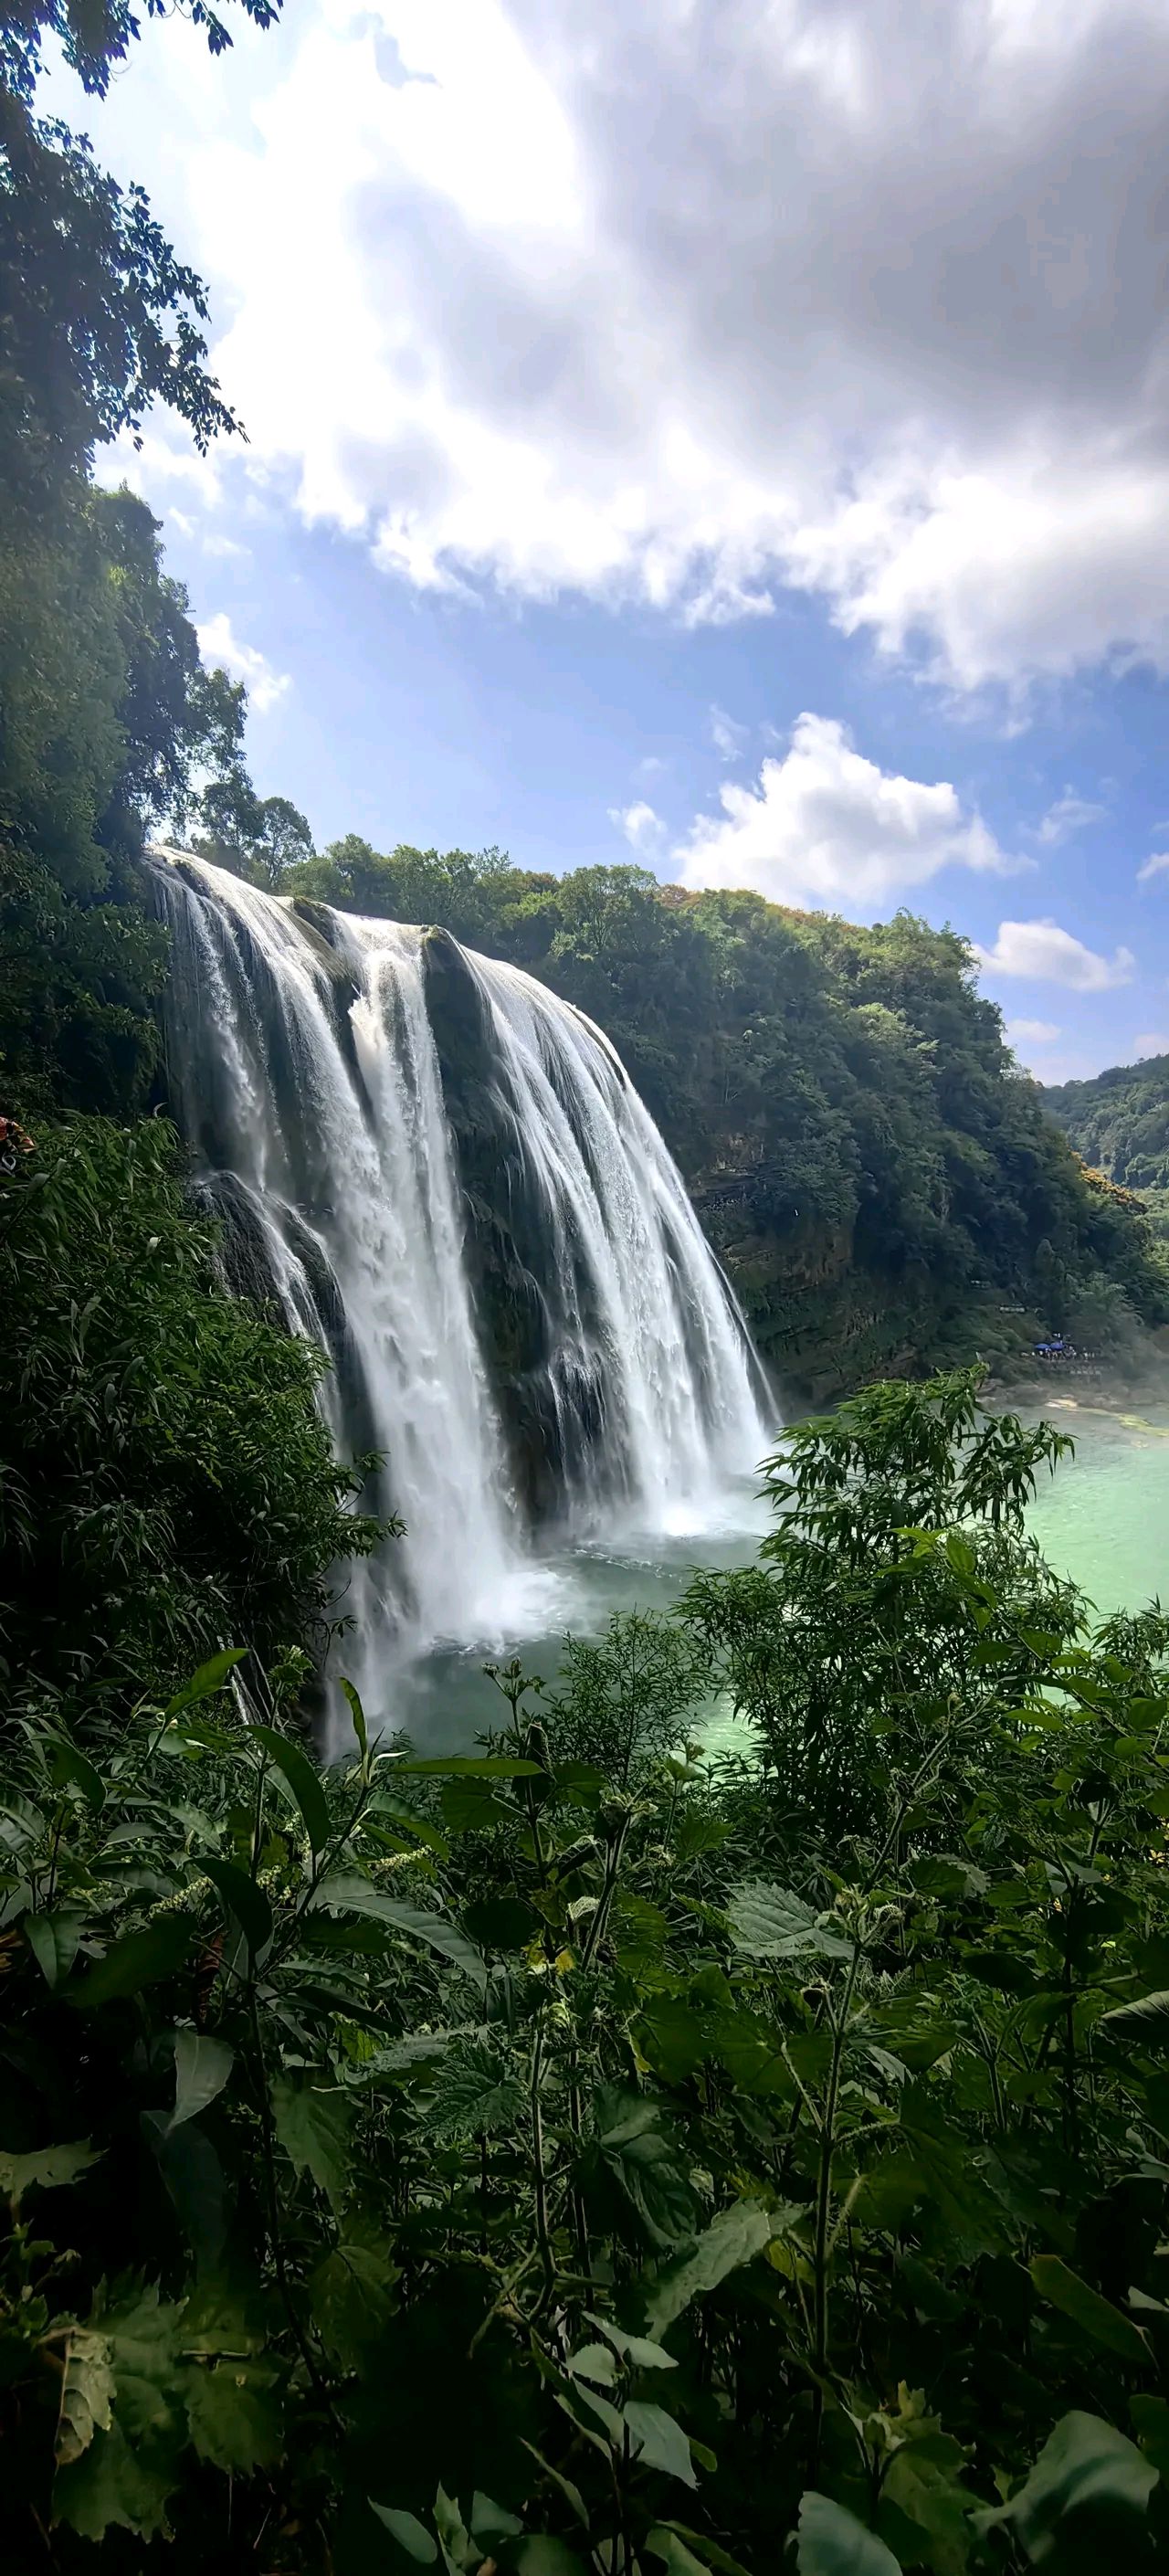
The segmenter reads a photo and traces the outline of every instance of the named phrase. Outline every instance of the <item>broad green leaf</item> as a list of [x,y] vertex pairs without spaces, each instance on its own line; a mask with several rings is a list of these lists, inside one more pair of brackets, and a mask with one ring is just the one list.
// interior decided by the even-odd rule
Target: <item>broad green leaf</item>
[[200,1855],[198,1867],[214,1886],[228,1911],[238,1924],[254,1960],[266,1947],[272,1936],[273,1924],[271,1910],[267,1896],[249,1874],[234,1864],[213,1856],[208,1857]]
[[1157,2469],[1163,2479],[1169,2484],[1169,2400],[1161,2396],[1141,2393],[1130,2400],[1130,2414],[1139,2439],[1141,2449]]
[[132,2446],[115,2415],[108,2430],[98,2431],[81,2456],[59,2468],[53,2484],[53,2515],[83,2538],[100,2542],[111,2528],[123,2528],[143,2539],[170,2536],[166,2507],[177,2480],[178,2460],[165,2450],[157,2454]]
[[22,1929],[48,1984],[54,1991],[68,1974],[77,1952],[85,1917],[77,1911],[62,1910],[58,1912],[24,1915]]
[[264,2293],[258,2281],[239,2290],[224,2279],[212,2276],[202,2279],[188,2298],[181,2325],[181,2343],[184,2356],[207,2356],[213,2358],[249,2356],[262,2351],[268,2338]]
[[630,2369],[676,2369],[677,2361],[656,2342],[630,2334],[609,2319],[591,2312],[585,2312],[589,2322],[595,2325]]
[[175,2031],[175,2104],[168,2125],[172,2132],[188,2120],[199,2115],[223,2091],[234,2061],[234,2050],[220,2038],[182,2027]]
[[315,1859],[325,1847],[329,1839],[330,1827],[328,1804],[319,1774],[303,1749],[276,1730],[264,1725],[251,1729],[252,1738],[260,1743],[287,1783],[304,1823]]
[[497,2036],[491,2034],[454,2040],[437,2068],[419,2115],[428,2131],[439,2140],[517,2134],[525,2112],[526,2096],[514,2059],[508,2058]]
[[64,2358],[59,2416],[54,2451],[57,2464],[62,2467],[81,2457],[98,2431],[110,2430],[114,2392],[113,2351],[108,2337],[95,2329],[75,2325],[70,2335]]
[[591,2385],[605,2387],[616,2386],[619,2374],[617,2360],[611,2348],[605,2344],[590,2343],[568,2357],[566,2366],[572,2375],[587,2380]]
[[1040,2295],[1094,2340],[1137,2366],[1149,2366],[1150,2352],[1144,2335],[1123,2312],[1081,2279],[1057,2255],[1036,2255],[1030,2264],[1031,2277]]
[[582,2380],[572,2380],[569,2384],[572,2395],[559,2399],[564,2409],[578,2425],[585,2424],[595,2442],[598,2438],[588,2423],[590,2416],[602,2425],[608,2445],[620,2456],[624,2448],[625,2438],[623,2418],[619,2410],[599,2390]]
[[367,2350],[382,2331],[390,2311],[389,2292],[396,2275],[387,2248],[342,2240],[317,2266],[308,2279],[308,2292],[311,2314],[322,2343],[344,2369],[358,2369]]
[[196,1927],[191,1917],[178,1912],[159,1915],[142,1929],[123,1935],[102,1958],[91,1966],[70,1997],[82,2011],[90,2011],[139,1992],[143,1987],[172,1977],[185,1965],[193,1945]]
[[433,2565],[438,2559],[438,2545],[434,2537],[411,2512],[382,2505],[369,2497],[370,2509],[407,2555],[420,2565]]
[[687,2436],[674,2417],[656,2405],[632,2401],[623,2410],[624,2418],[639,2465],[658,2470],[694,2489],[697,2483]]
[[54,2514],[86,2538],[101,2539],[110,2526],[121,2526],[145,2538],[168,2533],[167,2504],[178,2483],[187,2430],[179,2342],[181,2308],[160,2304],[157,2289],[129,2290],[105,2310],[97,2309],[89,2324],[110,2342],[114,2383],[113,2412],[109,2429],[97,2431],[81,2456],[59,2469],[53,2489]]
[[388,1897],[358,1872],[335,1872],[324,1879],[314,1895],[314,1905],[337,1913],[354,1912],[379,1920],[436,1949],[481,1988],[487,1983],[483,1959],[459,1928],[442,1915]]
[[215,1694],[225,1686],[233,1669],[246,1657],[247,1648],[221,1651],[199,1667],[190,1681],[168,1702],[163,1714],[168,1721],[199,1701]]
[[495,1831],[500,1825],[523,1820],[517,1807],[500,1796],[491,1781],[473,1777],[444,1781],[440,1795],[440,1809],[445,1827],[450,1835]]
[[645,2544],[646,2550],[665,2564],[669,2576],[708,2576],[708,2565],[693,2553],[677,2532],[665,2525],[657,2525],[649,2531]]
[[276,2373],[271,2364],[246,2356],[190,2363],[186,2377],[185,2390],[190,2436],[198,2455],[226,2473],[246,2476],[260,2468],[274,2467],[282,2455],[285,2434]]
[[1000,2523],[1011,2527],[1033,2564],[1055,2562],[1062,2527],[1087,2508],[1092,2514],[1094,2531],[1101,2520],[1116,2516],[1121,2521],[1144,2512],[1159,2473],[1123,2433],[1101,2419],[1077,2410],[1062,2417],[1022,2486],[1004,2506],[977,2514],[975,2527],[984,2532]]
[[762,1961],[809,1954],[851,1959],[854,1945],[830,1926],[821,1927],[814,1912],[794,1892],[758,1880],[743,1883],[732,1892],[727,1909],[736,1948],[751,1958]]
[[1001,1992],[1014,1995],[1032,1995],[1038,1990],[1038,1982],[1031,1959],[1021,1951],[1002,1949],[959,1949],[955,1956],[955,1964],[964,1973]]
[[816,2491],[805,2492],[799,2509],[797,2576],[901,2576],[900,2564],[885,2544],[848,2509]]
[[102,2150],[93,2150],[87,2140],[16,2155],[0,2151],[0,2191],[13,2203],[18,2203],[30,2188],[48,2189],[69,2185],[100,2160]]
[[455,2501],[447,2496],[440,2483],[437,2489],[433,2511],[435,2524],[443,2557],[450,2576],[462,2576],[462,2571],[469,2570],[473,2561],[478,2562],[480,2552],[475,2549]]
[[719,2214],[697,2240],[693,2250],[668,2266],[646,2292],[646,2322],[653,2336],[660,2336],[696,2297],[717,2287],[727,2275],[762,2252],[770,2241],[774,2223],[770,2214],[756,2201],[740,2200]]
[[686,2161],[672,2132],[663,2127],[660,2106],[645,2097],[622,2094],[617,2088],[604,2088],[597,2096],[598,2150],[639,2216],[649,2241],[657,2250],[666,2250],[694,2233],[695,2205]]
[[66,1738],[53,1738],[49,1750],[49,1772],[54,1785],[59,1788],[70,1786],[77,1788],[84,1800],[95,1813],[100,1813],[105,1803],[106,1786],[91,1760]]
[[164,2114],[144,2114],[143,2124],[180,2222],[199,2268],[215,2267],[223,2253],[231,2217],[231,2199],[223,2169],[211,2139],[195,2120],[173,2129]]
[[343,2093],[318,2089],[304,2078],[283,2074],[275,2078],[270,2089],[277,2139],[298,2173],[308,2170],[335,2209],[342,2205],[352,2182],[352,2157],[350,2141],[352,2105]]
[[1169,2039],[1169,1990],[1162,1989],[1145,1995],[1131,2002],[1105,2011],[1095,2026],[1096,2032],[1102,2037],[1143,2044],[1152,2044]]
[[369,1749],[367,1723],[361,1699],[354,1685],[342,1676],[340,1686],[349,1706],[362,1760],[367,1762]]
[[131,2440],[138,2442],[168,2433],[182,2433],[182,2408],[178,2385],[182,2307],[161,2302],[157,2287],[136,2288],[131,2285],[94,2319],[112,2340],[116,2388],[115,2417]]
[[494,2540],[519,2537],[523,2529],[522,2520],[506,2511],[481,2491],[476,2490],[473,2497],[470,2518],[470,2528],[476,2539],[486,2544]]
[[[976,2500],[960,2480],[966,2458],[959,2444],[938,2430],[903,2440],[888,2466],[882,2489],[882,2521],[887,2507],[927,2533],[944,2558],[961,2567],[965,2560],[969,2538],[969,2514]],[[904,2530],[894,2521],[890,2536],[904,2541]]]

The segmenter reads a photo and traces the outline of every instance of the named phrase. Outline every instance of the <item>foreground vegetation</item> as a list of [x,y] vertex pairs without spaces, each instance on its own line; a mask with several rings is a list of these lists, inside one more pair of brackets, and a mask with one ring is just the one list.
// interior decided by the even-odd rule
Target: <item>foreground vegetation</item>
[[[476,1755],[426,1761],[371,1740],[355,1699],[349,1750],[321,1774],[254,1656],[222,1653],[162,1707],[146,1696],[87,1727],[28,1717],[11,1740],[2,1809],[6,1984],[4,2410],[14,2564],[117,2568],[496,2569],[524,2576],[797,2569],[805,2576],[1165,2563],[1169,2464],[1163,2240],[1169,2174],[1166,1621],[1156,1614],[1096,1629],[1020,1535],[1022,1499],[1063,1443],[977,1412],[968,1380],[875,1388],[831,1421],[802,1426],[769,1474],[778,1514],[756,1570],[696,1580],[681,1623],[634,1620],[573,1651],[555,1687],[502,1670],[499,1732]],[[756,1728],[757,1765],[706,1765],[690,1741],[699,1692],[721,1675]]]

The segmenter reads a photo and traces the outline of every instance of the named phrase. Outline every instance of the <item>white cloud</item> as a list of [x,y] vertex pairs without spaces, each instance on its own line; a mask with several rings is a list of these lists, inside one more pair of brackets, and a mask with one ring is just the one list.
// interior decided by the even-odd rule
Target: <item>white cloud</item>
[[1161,0],[982,0],[702,0],[634,13],[616,0],[382,0],[376,12],[323,0],[204,75],[189,28],[166,25],[93,126],[124,138],[123,169],[141,172],[231,318],[215,363],[251,435],[250,468],[272,477],[304,517],[362,535],[384,567],[417,586],[639,599],[694,622],[769,614],[785,581],[822,593],[839,623],[971,690],[1142,657],[1169,671],[1169,360],[1161,296],[1161,214],[1169,172],[1169,18]]
[[1058,1040],[1062,1033],[1059,1026],[1039,1019],[1019,1018],[1006,1022],[1006,1039],[1013,1048],[1049,1045]]
[[[207,556],[218,559],[250,560],[250,549],[240,542],[217,530],[208,530],[201,538],[202,550]],[[175,514],[172,510],[168,518],[173,521]]]
[[755,887],[770,899],[791,905],[870,911],[954,865],[1003,873],[1011,864],[978,814],[965,815],[952,783],[927,784],[885,772],[855,749],[845,728],[837,721],[806,712],[797,719],[786,756],[763,761],[756,788],[725,781],[719,791],[722,815],[697,817],[686,842],[675,854],[683,881],[691,886]]
[[711,705],[709,722],[711,742],[726,762],[734,762],[739,758],[749,738],[749,727],[733,718],[717,705]]
[[1151,1057],[1169,1055],[1169,1032],[1150,1032],[1137,1036],[1133,1042],[1134,1060],[1139,1061]]
[[209,668],[224,668],[233,679],[242,680],[247,688],[250,708],[257,714],[267,713],[287,692],[291,684],[289,676],[276,673],[262,652],[236,638],[226,612],[219,612],[209,620],[199,623],[197,631],[201,655]]
[[1050,918],[1022,922],[1002,921],[993,948],[974,947],[982,969],[997,976],[1050,982],[1078,992],[1101,992],[1130,982],[1136,961],[1130,950],[1119,946],[1112,959],[1099,955]]
[[1147,883],[1169,869],[1169,851],[1162,851],[1151,855],[1137,872],[1137,883]]
[[1046,812],[1037,828],[1036,837],[1045,847],[1059,846],[1078,831],[1103,818],[1106,810],[1104,806],[1082,798],[1069,785]]
[[661,819],[647,802],[638,801],[623,809],[609,808],[609,818],[625,838],[634,852],[641,857],[647,857],[659,851],[666,831]]

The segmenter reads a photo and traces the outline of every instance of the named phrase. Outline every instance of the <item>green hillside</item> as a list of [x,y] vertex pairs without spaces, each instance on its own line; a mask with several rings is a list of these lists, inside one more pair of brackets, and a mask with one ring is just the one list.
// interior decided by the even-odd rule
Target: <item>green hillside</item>
[[1169,1055],[1158,1055],[1133,1066],[1111,1067],[1092,1079],[1046,1088],[1041,1095],[1044,1105],[1085,1161],[1122,1187],[1137,1194],[1146,1209],[1156,1239],[1169,1244]]
[[1169,1313],[1168,1279],[1140,1207],[1085,1172],[1006,1046],[999,1010],[978,992],[967,942],[903,913],[875,929],[771,906],[753,893],[686,893],[633,866],[585,869],[561,878],[514,869],[501,853],[377,852],[355,836],[289,866],[225,836],[203,846],[209,855],[254,874],[296,899],[441,925],[469,945],[528,969],[597,1021],[611,1036],[678,1160],[747,1312],[760,1348],[789,1387],[819,1398],[874,1375],[985,1356],[1007,1374],[1041,1330],[1063,1330],[1117,1352]]

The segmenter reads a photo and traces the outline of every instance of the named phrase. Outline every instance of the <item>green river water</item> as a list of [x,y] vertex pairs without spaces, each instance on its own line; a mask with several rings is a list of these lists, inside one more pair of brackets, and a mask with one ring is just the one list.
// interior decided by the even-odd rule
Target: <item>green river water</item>
[[[1074,1579],[1100,1610],[1144,1607],[1155,1595],[1169,1600],[1169,1404],[1131,1413],[1053,1397],[1042,1409],[1054,1424],[1074,1435],[1077,1450],[1037,1492],[1029,1525],[1054,1569]],[[564,1631],[595,1636],[614,1610],[667,1607],[678,1598],[693,1566],[749,1562],[767,1519],[750,1490],[744,1490],[708,1525],[644,1544],[632,1537],[609,1548],[579,1549],[549,1558],[525,1633],[500,1644],[501,1655],[519,1654],[526,1671],[554,1680]],[[383,1720],[403,1728],[428,1751],[466,1749],[484,1728],[500,1723],[503,1705],[482,1670],[483,1654],[438,1654],[408,1677],[399,1677]],[[742,1746],[745,1738],[726,1705],[716,1703],[705,1713],[701,1731],[709,1750]]]

